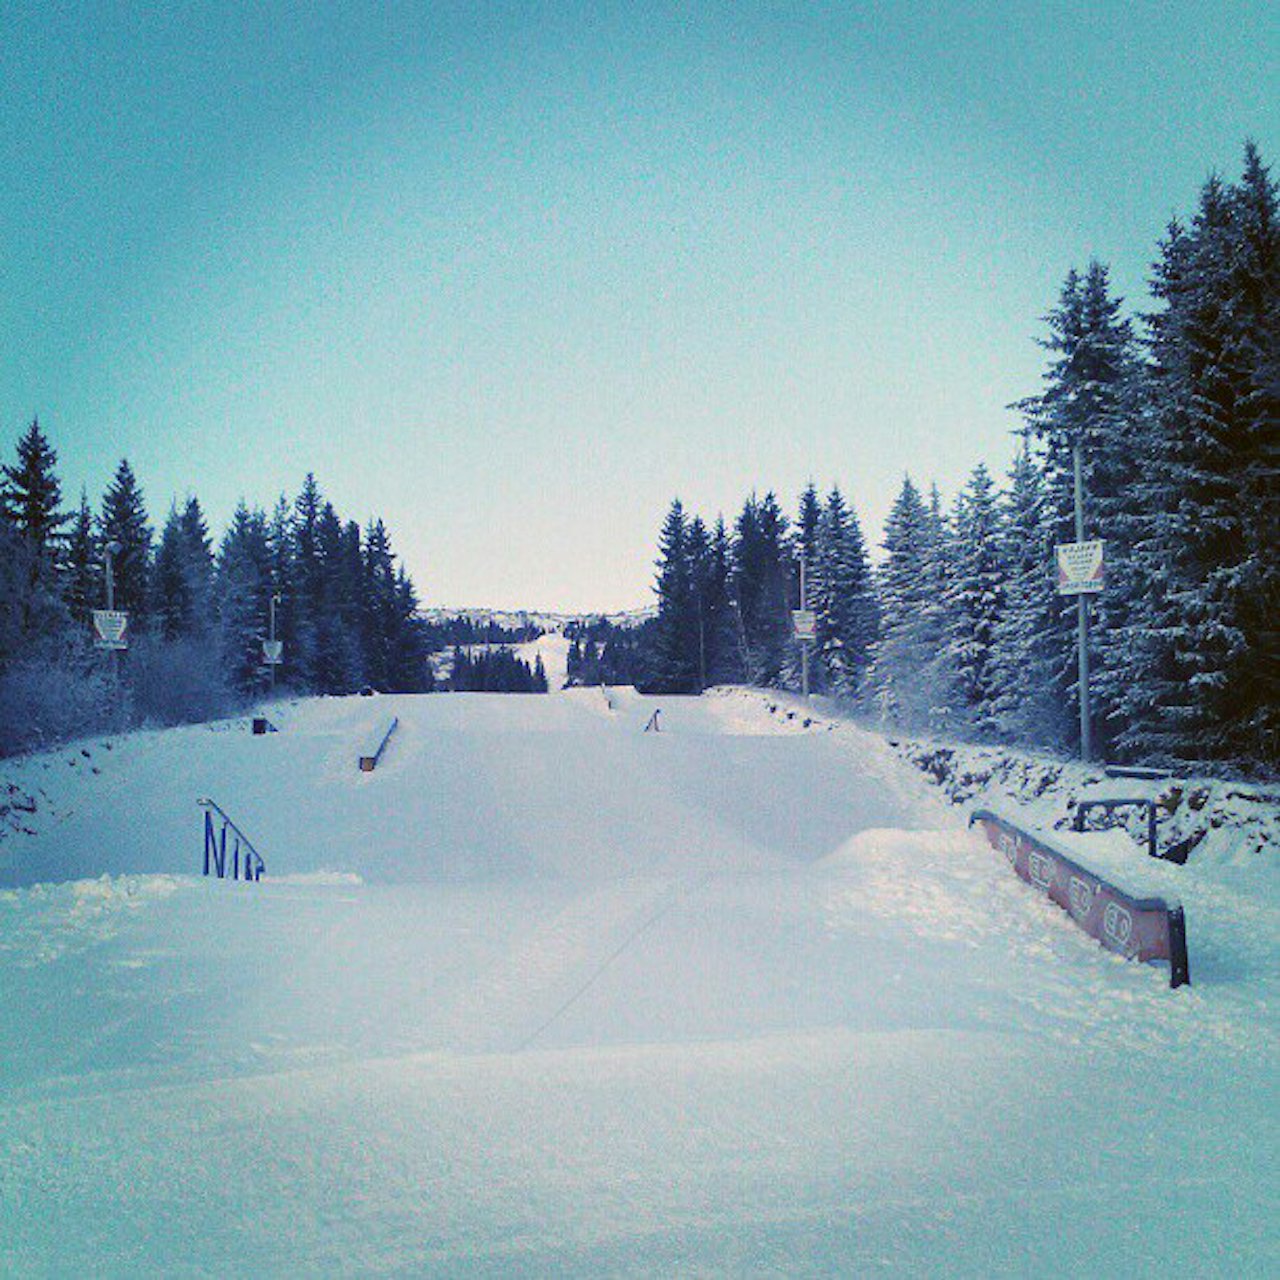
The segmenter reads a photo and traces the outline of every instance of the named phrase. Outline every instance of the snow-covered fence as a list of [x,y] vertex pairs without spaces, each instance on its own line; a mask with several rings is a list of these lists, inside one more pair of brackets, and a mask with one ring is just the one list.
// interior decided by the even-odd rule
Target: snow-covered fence
[[364,772],[372,772],[377,766],[383,754],[392,735],[398,727],[398,717],[393,717],[385,729],[376,740],[376,745],[372,751],[359,756],[358,761],[360,770]]
[[219,878],[227,878],[227,854],[228,832],[234,837],[230,867],[232,879],[257,882],[265,872],[265,862],[254,846],[227,814],[210,798],[201,798],[196,802],[204,811],[204,861],[203,874],[208,877],[212,871]]
[[[1105,871],[1084,864],[1082,853],[1060,847],[1060,838],[1041,832],[1033,834],[987,808],[974,810],[969,822],[980,823],[990,844],[1003,853],[1018,876],[1066,910],[1078,926],[1109,950],[1138,961],[1165,960],[1170,964],[1170,986],[1175,988],[1190,982],[1184,913],[1178,900],[1148,894],[1128,881],[1132,875],[1116,865]],[[1103,857],[1103,863],[1115,860]]]

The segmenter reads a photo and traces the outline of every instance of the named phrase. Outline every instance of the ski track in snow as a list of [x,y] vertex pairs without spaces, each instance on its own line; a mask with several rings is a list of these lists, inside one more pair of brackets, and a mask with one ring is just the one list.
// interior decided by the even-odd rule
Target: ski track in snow
[[[0,1174],[0,1274],[685,1274],[1275,1274],[1276,1014],[1280,922],[1270,876],[1184,876],[1194,987],[1170,993],[1165,970],[1118,960],[1028,889],[879,738],[783,696],[728,689],[694,700],[583,689],[545,697],[469,695],[319,699],[272,706],[280,734],[252,739],[244,721],[123,737],[17,762],[5,776],[41,801],[25,835],[0,842]],[[196,796],[222,803],[267,857],[269,879],[254,886],[198,878],[201,830]],[[373,775],[355,770],[359,745],[394,713],[402,726]],[[663,732],[642,732],[656,706]]]

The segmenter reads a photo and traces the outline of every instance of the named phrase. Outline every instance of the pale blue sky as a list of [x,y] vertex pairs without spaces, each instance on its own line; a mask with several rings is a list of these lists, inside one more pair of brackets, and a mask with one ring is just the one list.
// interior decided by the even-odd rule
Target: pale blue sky
[[344,515],[384,515],[427,603],[601,609],[648,603],[656,529],[673,494],[707,514],[733,510],[749,489],[775,487],[789,508],[807,478],[845,486],[874,539],[905,468],[951,493],[979,458],[1002,470],[1011,454],[1009,401],[1036,389],[1042,359],[1033,342],[1067,268],[1097,254],[1136,303],[1166,218],[1190,209],[1209,170],[1236,175],[1246,135],[1280,160],[1280,29],[1273,4],[901,4],[62,4],[4,0],[0,20],[0,437],[3,453],[37,411],[59,450],[67,493],[98,496],[121,454],[135,465],[155,518],[192,488],[220,529],[240,495],[268,506],[311,468]]

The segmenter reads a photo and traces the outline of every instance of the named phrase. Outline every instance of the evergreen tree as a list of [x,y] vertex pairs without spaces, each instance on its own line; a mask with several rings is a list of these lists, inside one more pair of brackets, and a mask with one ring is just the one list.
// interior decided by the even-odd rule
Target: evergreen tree
[[153,606],[156,624],[162,636],[170,640],[204,634],[212,629],[212,595],[213,557],[206,524],[198,500],[190,496],[181,512],[172,506],[163,531],[153,565]]
[[1131,647],[1129,714],[1121,745],[1137,755],[1147,751],[1173,758],[1278,758],[1280,747],[1275,695],[1279,659],[1276,655],[1276,503],[1274,497],[1277,451],[1277,274],[1276,192],[1254,148],[1247,149],[1245,179],[1234,190],[1215,177],[1206,183],[1190,230],[1175,225],[1164,242],[1152,289],[1165,308],[1149,319],[1151,429],[1147,451],[1146,512],[1135,565],[1146,615]]
[[324,501],[314,474],[308,471],[294,505],[291,554],[292,576],[287,595],[285,642],[292,652],[291,670],[295,682],[306,688],[318,688],[322,684],[316,669],[324,574],[319,539],[319,527]]
[[[1133,535],[1128,518],[1134,503],[1137,361],[1131,326],[1120,314],[1121,300],[1111,297],[1107,268],[1093,260],[1082,278],[1074,269],[1068,273],[1056,308],[1048,314],[1049,336],[1041,343],[1051,354],[1042,393],[1019,403],[1033,437],[1039,442],[1044,484],[1045,517],[1054,542],[1076,542],[1073,450],[1081,449],[1086,538],[1103,537],[1119,583],[1128,579],[1124,569]],[[1054,622],[1054,693],[1071,708],[1069,725],[1078,724],[1079,690],[1077,686],[1076,601],[1063,596]],[[1127,586],[1113,591],[1110,615],[1086,604],[1095,615],[1091,644],[1092,667],[1099,670],[1101,654],[1115,649],[1104,637],[1110,619],[1112,632],[1122,633],[1132,590]],[[1116,717],[1113,708],[1101,707],[1097,722],[1103,736]],[[1070,746],[1078,745],[1078,731],[1072,728]]]
[[224,669],[233,687],[243,694],[252,694],[261,690],[265,682],[261,643],[264,639],[271,582],[266,518],[260,510],[251,510],[241,501],[223,538],[217,560],[216,585],[220,644]]
[[930,513],[912,480],[907,476],[886,521],[883,545],[886,556],[880,568],[881,635],[874,654],[871,691],[882,717],[910,728],[928,727],[938,700],[936,676],[937,642],[925,608],[933,603],[926,598],[932,586],[930,557],[937,540]]
[[677,497],[671,504],[660,535],[658,573],[655,589],[658,597],[658,614],[655,628],[650,677],[654,689],[661,692],[686,693],[696,691],[699,679],[697,607],[688,536],[688,527],[682,503]]
[[64,540],[62,530],[69,517],[60,511],[61,493],[56,471],[56,455],[36,420],[18,441],[16,465],[0,467],[0,500],[14,544],[12,573],[14,596],[9,605],[15,610],[26,650],[56,642],[67,622],[58,580]]
[[63,586],[64,599],[73,622],[86,634],[91,621],[91,610],[103,606],[101,552],[95,534],[93,516],[86,492],[82,490],[80,504],[73,518],[67,541]]
[[826,499],[817,530],[809,599],[816,616],[817,633],[813,685],[852,699],[860,693],[878,631],[878,608],[865,544],[855,513],[848,507],[838,487],[833,487]]
[[57,455],[41,429],[38,420],[34,420],[18,442],[16,465],[0,467],[0,499],[17,534],[29,542],[38,560],[47,561],[51,569],[56,566],[62,531],[69,517],[61,511],[61,491],[56,472]]
[[761,500],[753,494],[747,501],[735,525],[733,589],[739,616],[742,650],[746,679],[761,687],[778,686],[782,681],[792,634],[789,597],[791,578],[787,520],[771,491]]
[[992,635],[991,675],[994,692],[991,723],[996,734],[1009,741],[1064,747],[1069,735],[1066,710],[1054,687],[1057,664],[1055,633],[1058,605],[1054,584],[1052,534],[1044,510],[1041,473],[1025,441],[1012,466],[1001,518],[1001,574],[1004,601]]
[[1005,605],[1004,592],[1005,577],[995,487],[985,465],[978,464],[955,504],[952,573],[947,585],[948,638],[947,655],[952,691],[964,724],[984,737],[996,729],[995,715],[998,690],[994,652],[996,630]]
[[99,525],[99,541],[104,548],[113,541],[119,548],[112,558],[115,608],[131,614],[131,628],[136,634],[144,631],[149,620],[150,558],[152,536],[142,492],[127,460],[122,459],[104,496]]
[[316,540],[320,572],[313,677],[318,692],[329,694],[352,693],[362,682],[359,636],[359,588],[360,584],[359,531],[355,528],[354,550],[350,530],[345,530],[331,502],[324,502],[316,528]]
[[707,650],[706,663],[707,680],[711,684],[736,683],[744,678],[739,646],[736,608],[732,596],[732,552],[728,533],[723,516],[718,516],[712,530],[705,578],[704,629]]

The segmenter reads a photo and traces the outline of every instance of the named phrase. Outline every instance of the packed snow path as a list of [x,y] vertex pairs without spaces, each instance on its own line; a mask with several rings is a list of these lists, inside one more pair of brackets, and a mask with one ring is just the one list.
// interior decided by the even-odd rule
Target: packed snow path
[[[1164,973],[1111,958],[1022,885],[873,738],[769,715],[759,694],[652,700],[622,691],[583,690],[547,697],[469,695],[310,701],[273,710],[283,732],[253,739],[237,724],[118,739],[100,775],[69,790],[56,821],[40,815],[37,836],[0,842],[0,877],[22,887],[0,895],[0,1272],[7,1274],[1139,1274],[1262,1275],[1276,1269],[1276,1026],[1264,988],[1275,977],[1274,936],[1209,955],[1196,988],[1171,994]],[[265,854],[270,878],[258,886],[199,880],[201,794],[218,799]],[[355,756],[373,724],[396,714],[402,724],[375,773],[359,774]],[[657,706],[662,732],[642,732]]]

